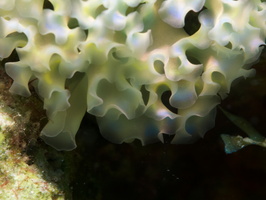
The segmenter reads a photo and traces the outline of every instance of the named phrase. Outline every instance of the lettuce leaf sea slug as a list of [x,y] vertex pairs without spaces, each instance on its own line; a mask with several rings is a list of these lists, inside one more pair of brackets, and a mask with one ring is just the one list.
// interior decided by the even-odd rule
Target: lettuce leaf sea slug
[[[69,150],[75,148],[75,136],[85,112],[96,116],[102,136],[115,143],[129,142],[137,138],[144,144],[163,140],[162,134],[174,135],[172,143],[187,143],[205,135],[206,131],[213,127],[217,104],[229,94],[231,83],[239,77],[247,77],[255,73],[250,67],[259,56],[266,39],[266,2],[258,0],[94,0],[0,0],[0,59],[8,58],[13,50],[17,52],[19,60],[6,63],[5,68],[8,75],[14,80],[10,92],[24,96],[30,96],[28,84],[31,83],[44,103],[49,121],[42,131],[41,136],[45,142],[60,150]],[[199,29],[193,32],[186,30],[186,26],[193,28],[193,20],[199,23]],[[187,21],[190,12],[196,14],[192,21]]]

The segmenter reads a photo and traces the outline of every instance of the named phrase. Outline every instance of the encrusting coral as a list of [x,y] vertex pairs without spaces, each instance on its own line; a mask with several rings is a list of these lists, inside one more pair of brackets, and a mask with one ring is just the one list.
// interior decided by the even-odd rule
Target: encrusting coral
[[[217,104],[229,94],[232,82],[238,78],[252,76],[255,71],[249,68],[258,58],[265,42],[266,34],[266,3],[258,0],[154,0],[50,0],[50,8],[42,6],[49,1],[39,0],[1,0],[0,5],[0,59],[8,58],[12,51],[16,50],[19,60],[5,64],[6,73],[15,81],[9,90],[13,93],[28,97],[30,93],[28,85],[32,84],[43,102],[49,121],[42,131],[41,136],[47,143],[60,150],[69,150],[75,148],[75,135],[86,111],[96,116],[102,136],[115,143],[129,142],[137,138],[144,144],[163,140],[163,134],[175,135],[171,143],[187,143],[201,137],[213,126]],[[192,11],[197,14],[196,20],[200,22],[200,28],[191,34],[186,33],[186,17]]]

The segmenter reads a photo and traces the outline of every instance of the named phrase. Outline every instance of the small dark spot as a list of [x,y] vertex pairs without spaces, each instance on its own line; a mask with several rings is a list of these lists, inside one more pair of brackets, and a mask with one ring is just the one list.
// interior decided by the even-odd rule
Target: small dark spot
[[71,29],[73,29],[79,26],[78,20],[75,18],[70,18],[68,22],[68,27]]
[[174,107],[171,105],[169,99],[170,101],[171,94],[172,94],[170,90],[163,92],[163,94],[161,96],[161,100],[165,107],[168,109],[172,112],[176,114],[178,113],[178,109]]
[[199,12],[189,11],[186,16],[185,19],[185,26],[183,27],[186,32],[188,35],[192,35],[198,31],[201,25],[198,18],[199,14],[202,10],[206,9],[204,6],[203,9]]
[[117,54],[117,52],[115,48],[111,51],[110,52],[112,57],[118,61],[123,62],[121,63],[126,63],[128,61],[128,57],[122,57],[118,55],[120,54]]
[[15,62],[19,61],[19,57],[16,50],[14,49],[9,57],[6,58],[1,61],[1,62],[3,65],[3,67],[6,63],[11,62]]
[[154,69],[160,74],[164,74],[165,73],[164,68],[164,64],[161,60],[157,60],[155,61],[154,62]]
[[171,142],[173,139],[175,135],[164,134],[163,132],[163,139],[165,144],[171,144]]
[[150,96],[149,90],[148,92],[145,86],[146,85],[142,85],[141,89],[140,90],[142,94],[142,98],[145,105],[147,105],[149,98],[149,94]]
[[86,30],[83,30],[86,36],[86,38],[87,38],[89,34],[89,30],[88,29],[84,29]]
[[52,3],[48,0],[44,0],[43,9],[47,9],[54,10],[54,7]]
[[131,84],[131,79],[129,78],[124,79],[127,81],[130,86]]
[[102,5],[101,5],[96,9],[95,14],[95,16],[97,16],[102,13],[102,12],[106,10],[106,8]]
[[189,62],[196,65],[202,64],[200,62],[196,57],[197,56],[194,56],[192,52],[188,51],[186,51],[186,56]]
[[126,16],[130,14],[131,13],[138,11],[140,7],[144,4],[146,4],[146,2],[144,2],[139,4],[135,7],[128,7],[126,11],[126,15],[125,13]]
[[230,42],[229,41],[227,45],[225,45],[226,48],[231,49],[232,49],[232,43]]

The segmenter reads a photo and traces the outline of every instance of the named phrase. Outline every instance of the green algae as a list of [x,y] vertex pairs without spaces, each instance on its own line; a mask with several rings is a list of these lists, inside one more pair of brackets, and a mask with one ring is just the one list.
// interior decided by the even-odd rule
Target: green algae
[[57,168],[53,168],[49,161],[50,157],[47,155],[47,151],[52,152],[55,159],[62,159],[62,153],[54,150],[41,142],[38,141],[39,133],[42,124],[40,118],[45,119],[45,115],[42,109],[42,102],[34,95],[29,98],[24,98],[16,95],[12,95],[8,92],[11,82],[10,78],[6,76],[1,65],[0,68],[0,200],[19,200],[23,199],[32,200],[60,200],[71,199],[71,195],[69,191],[69,187],[68,174],[61,170],[59,165]]

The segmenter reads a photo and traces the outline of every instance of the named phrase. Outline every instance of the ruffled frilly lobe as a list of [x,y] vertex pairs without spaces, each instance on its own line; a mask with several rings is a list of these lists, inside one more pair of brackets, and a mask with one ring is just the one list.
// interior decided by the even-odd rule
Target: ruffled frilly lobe
[[[215,108],[229,93],[232,82],[240,77],[247,77],[255,73],[250,67],[258,58],[265,40],[266,32],[266,3],[259,0],[168,0],[164,1],[148,0],[48,0],[0,0],[0,59],[8,58],[14,49],[18,53],[19,61],[6,63],[5,70],[14,81],[9,91],[24,96],[30,96],[28,85],[32,81],[38,94],[43,101],[49,121],[42,131],[41,136],[47,143],[60,150],[69,150],[75,148],[75,136],[85,112],[96,116],[102,135],[113,143],[129,142],[138,139],[144,144],[163,140],[162,134],[174,135],[172,143],[189,143],[202,136],[214,126]],[[186,20],[190,13],[194,13],[195,19],[199,24],[199,28],[191,34],[185,29],[193,29],[193,24],[186,24]],[[51,5],[49,9],[42,6],[47,2]]]

